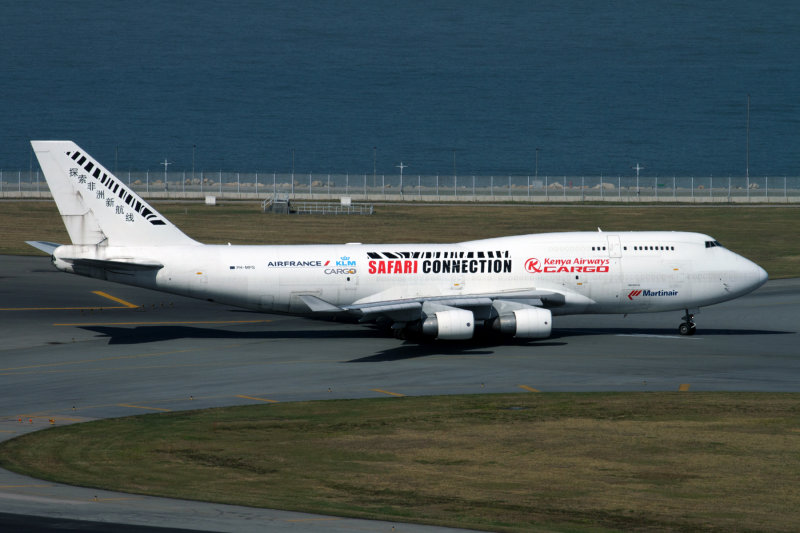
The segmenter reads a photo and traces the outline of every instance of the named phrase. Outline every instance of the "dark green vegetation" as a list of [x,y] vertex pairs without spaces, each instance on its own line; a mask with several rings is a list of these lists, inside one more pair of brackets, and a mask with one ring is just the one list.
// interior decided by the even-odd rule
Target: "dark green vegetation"
[[[727,247],[757,262],[769,272],[771,279],[800,276],[800,239],[796,236],[800,223],[800,208],[774,206],[746,207],[644,206],[555,206],[523,205],[487,206],[470,204],[446,205],[380,205],[373,216],[312,216],[264,215],[257,203],[231,202],[223,206],[207,207],[198,203],[156,203],[157,209],[190,236],[202,242],[244,244],[289,244],[363,242],[452,242],[509,235],[558,231],[596,231],[599,226],[605,231],[641,230],[673,230],[702,232],[713,236]],[[54,242],[69,242],[54,202],[1,202],[0,207],[0,254],[34,254],[38,252],[24,244],[24,240],[46,240]]]
[[715,393],[669,393],[516,394],[312,402],[263,405],[142,416],[54,428],[19,437],[0,446],[0,465],[41,478],[123,491],[333,514],[509,531],[530,530],[582,531],[651,530],[792,531],[800,522],[800,394]]

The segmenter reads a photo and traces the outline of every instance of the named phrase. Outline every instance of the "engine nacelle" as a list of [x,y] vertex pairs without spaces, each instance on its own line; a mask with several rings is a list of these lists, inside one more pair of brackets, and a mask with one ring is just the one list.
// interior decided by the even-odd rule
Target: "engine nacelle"
[[552,313],[547,309],[530,307],[528,308],[516,309],[511,313],[499,316],[493,323],[493,328],[504,334],[511,335],[517,338],[546,338],[551,335],[552,325]]
[[428,316],[422,323],[422,332],[426,335],[445,340],[461,340],[473,338],[474,328],[474,316],[471,311],[460,309],[453,309],[451,310],[441,311],[435,312],[432,316]]

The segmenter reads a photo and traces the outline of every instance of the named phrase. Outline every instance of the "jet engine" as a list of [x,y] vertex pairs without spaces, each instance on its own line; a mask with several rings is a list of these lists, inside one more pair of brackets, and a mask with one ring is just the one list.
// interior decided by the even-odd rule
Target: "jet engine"
[[474,316],[472,312],[467,310],[451,308],[450,310],[438,311],[424,319],[422,323],[422,332],[426,335],[445,340],[458,340],[469,339],[473,337],[474,329]]
[[511,335],[517,338],[546,338],[550,336],[552,327],[552,316],[550,310],[546,309],[531,307],[524,307],[526,308],[515,309],[510,313],[501,315],[495,319],[492,325],[493,329],[497,330],[504,334]]

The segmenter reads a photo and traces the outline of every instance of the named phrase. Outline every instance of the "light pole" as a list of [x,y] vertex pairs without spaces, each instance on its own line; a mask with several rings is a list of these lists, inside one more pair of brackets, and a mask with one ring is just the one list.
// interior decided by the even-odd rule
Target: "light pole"
[[167,176],[168,165],[172,164],[172,162],[170,162],[165,158],[163,162],[159,164],[164,165],[164,179],[165,189],[168,189],[168,185]]
[[751,95],[747,94],[746,124],[746,183],[748,194],[749,195],[749,137],[750,111],[750,96]]
[[641,169],[642,171],[645,167],[640,166],[638,162],[637,162],[636,166],[631,168],[636,170],[636,187],[637,197],[638,197],[640,193],[639,184],[639,173]]
[[402,198],[403,184],[403,169],[409,167],[406,165],[401,161],[399,165],[395,167],[400,169],[400,194]]

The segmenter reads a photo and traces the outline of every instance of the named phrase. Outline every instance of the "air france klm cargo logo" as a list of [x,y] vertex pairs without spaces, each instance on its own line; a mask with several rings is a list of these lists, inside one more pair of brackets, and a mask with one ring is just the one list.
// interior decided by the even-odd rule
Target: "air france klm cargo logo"
[[373,274],[415,274],[420,272],[425,274],[456,273],[466,274],[501,273],[510,273],[512,269],[512,262],[509,251],[405,251],[401,252],[368,252],[368,273]]
[[657,290],[655,291],[647,289],[639,290],[632,290],[627,296],[629,300],[633,300],[638,297],[670,297],[678,295],[678,291],[672,290]]
[[549,273],[608,273],[610,268],[610,260],[598,258],[546,258],[540,261],[538,258],[528,258],[525,263],[525,268],[527,272],[536,274]]
[[325,268],[324,273],[328,275],[343,274],[356,274],[357,272],[356,268],[357,261],[348,256],[342,256],[335,261],[336,268]]

